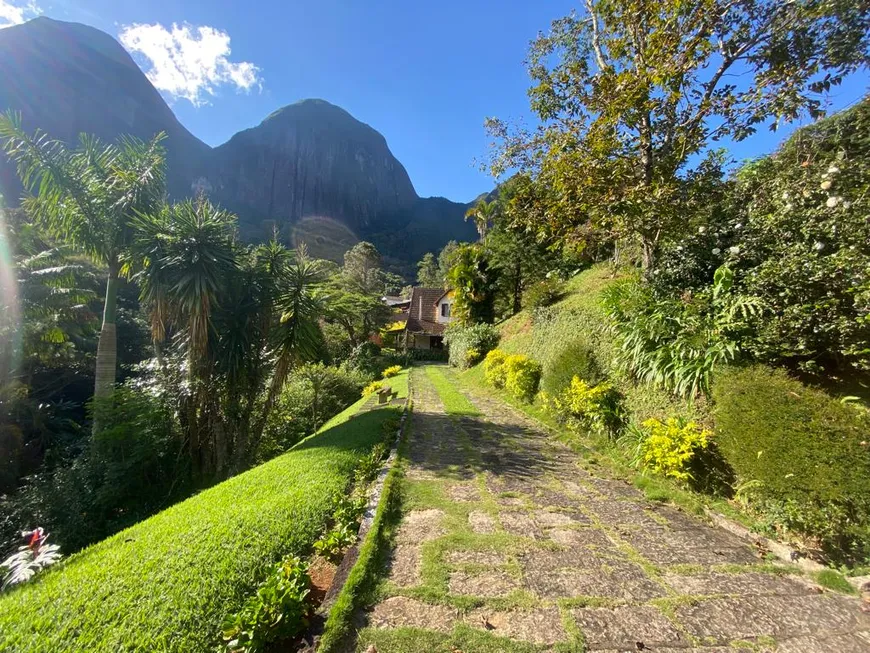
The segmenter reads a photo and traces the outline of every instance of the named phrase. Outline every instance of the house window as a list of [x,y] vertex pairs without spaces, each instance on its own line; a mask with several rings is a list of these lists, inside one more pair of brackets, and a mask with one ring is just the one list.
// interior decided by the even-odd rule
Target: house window
[[451,305],[448,303],[442,303],[441,306],[441,316],[444,317],[450,317],[450,309]]

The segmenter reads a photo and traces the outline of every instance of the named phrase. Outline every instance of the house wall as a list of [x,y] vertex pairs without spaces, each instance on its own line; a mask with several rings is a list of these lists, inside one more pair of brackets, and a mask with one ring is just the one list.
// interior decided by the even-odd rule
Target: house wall
[[419,349],[430,349],[430,336],[426,335],[413,335],[413,341],[412,348]]
[[[453,313],[453,306],[454,300],[451,294],[441,300],[435,308],[436,312],[435,318],[438,323],[449,323],[454,320]],[[442,314],[442,305],[450,305],[450,316],[445,318]]]

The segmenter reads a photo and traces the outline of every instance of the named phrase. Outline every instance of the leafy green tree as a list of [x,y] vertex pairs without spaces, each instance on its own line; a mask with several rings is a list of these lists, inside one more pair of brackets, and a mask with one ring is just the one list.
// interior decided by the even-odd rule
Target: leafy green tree
[[708,146],[721,139],[743,140],[765,123],[772,128],[805,115],[821,115],[823,94],[870,61],[870,14],[863,2],[801,0],[782,2],[767,0],[681,2],[677,0],[586,0],[584,15],[573,14],[554,21],[549,34],[539,36],[532,44],[528,58],[531,106],[542,122],[534,133],[514,132],[503,121],[488,120],[489,131],[502,143],[491,164],[496,176],[513,167],[532,173],[552,192],[557,203],[541,223],[527,222],[528,227],[556,240],[588,224],[640,238],[644,267],[654,266],[659,242],[683,220],[692,179],[709,173],[719,165]]
[[453,264],[454,257],[460,245],[457,241],[451,240],[444,246],[438,256],[438,260],[439,276],[446,281],[450,270]]
[[494,307],[497,278],[497,272],[491,266],[484,248],[479,244],[459,246],[453,259],[454,263],[448,275],[448,284],[455,292],[454,314],[461,324],[490,323],[494,321]]
[[532,183],[527,177],[518,175],[499,186],[499,198],[491,204],[498,204],[489,231],[486,248],[491,266],[498,273],[496,310],[501,314],[516,314],[521,310],[525,291],[535,283],[546,278],[548,273],[559,271],[559,258],[543,244],[538,241],[536,234],[520,226],[528,205],[528,190]]
[[156,210],[164,196],[164,155],[162,134],[145,143],[130,137],[122,137],[117,144],[108,145],[84,134],[74,150],[38,131],[33,136],[22,130],[20,115],[9,113],[0,117],[0,140],[11,159],[17,163],[19,174],[26,189],[37,194],[24,199],[24,208],[62,242],[87,255],[108,270],[102,324],[97,353],[94,394],[98,397],[109,395],[115,383],[117,368],[117,296],[121,275],[130,271],[127,261],[133,234],[130,224],[135,215]]
[[381,268],[381,256],[377,249],[370,243],[362,241],[346,252],[342,268],[330,278],[328,284],[329,300],[325,316],[329,321],[341,325],[347,334],[352,348],[364,342],[384,324],[389,315],[389,309],[381,299],[386,290],[402,288],[400,279],[398,288],[393,287],[396,281]]
[[418,271],[417,276],[417,281],[419,285],[423,287],[436,288],[443,286],[444,279],[441,274],[436,257],[433,253],[427,252],[417,264]]
[[342,273],[344,284],[347,288],[366,294],[378,294],[383,292],[383,286],[382,257],[374,245],[362,240],[344,254],[344,264],[342,268]]

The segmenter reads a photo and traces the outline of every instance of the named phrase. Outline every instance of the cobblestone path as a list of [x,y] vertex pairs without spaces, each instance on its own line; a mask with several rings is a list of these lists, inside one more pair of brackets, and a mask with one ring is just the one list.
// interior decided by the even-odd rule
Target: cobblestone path
[[870,615],[861,611],[860,600],[825,591],[787,567],[761,561],[753,549],[734,536],[672,508],[647,501],[636,489],[622,482],[598,477],[578,467],[578,456],[529,419],[493,397],[480,393],[466,394],[481,415],[449,415],[424,368],[415,368],[413,375],[414,410],[406,453],[405,505],[381,599],[363,615],[357,649],[370,652],[579,651],[682,653],[724,653],[742,649],[791,653],[854,653],[870,651]]

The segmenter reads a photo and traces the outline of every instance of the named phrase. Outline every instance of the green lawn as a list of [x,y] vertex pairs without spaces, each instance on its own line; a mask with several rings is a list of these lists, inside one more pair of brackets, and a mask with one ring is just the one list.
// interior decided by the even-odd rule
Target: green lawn
[[[286,454],[201,493],[75,555],[30,583],[0,597],[0,651],[60,652],[67,651],[200,651],[213,649],[219,639],[219,625],[225,614],[235,611],[260,580],[265,567],[287,553],[305,554],[319,535],[329,515],[333,497],[345,491],[357,462],[383,435],[383,424],[401,412],[397,406],[359,412],[365,401],[361,400],[328,422],[319,433],[304,440]],[[407,371],[390,381],[402,396],[407,396]]]

